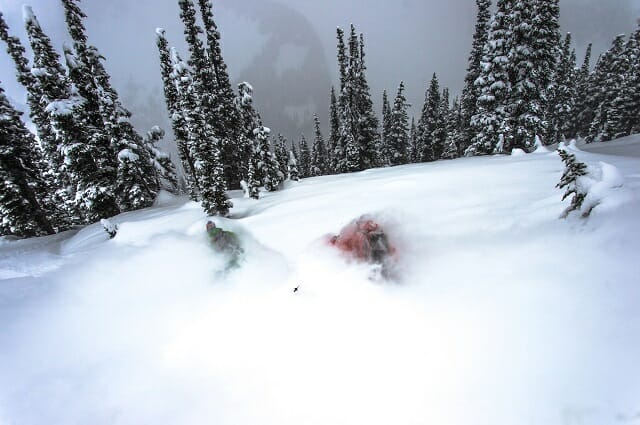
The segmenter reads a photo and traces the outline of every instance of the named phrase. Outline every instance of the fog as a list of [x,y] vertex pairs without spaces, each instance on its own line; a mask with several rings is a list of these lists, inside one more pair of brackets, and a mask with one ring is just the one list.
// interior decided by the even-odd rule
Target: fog
[[[438,74],[441,84],[450,88],[454,97],[461,92],[475,21],[475,0],[404,0],[393,2],[378,0],[323,1],[299,0],[216,0],[214,4],[217,24],[222,34],[223,53],[233,82],[248,81],[254,86],[256,104],[266,125],[290,138],[299,138],[300,132],[311,136],[313,114],[318,113],[326,133],[330,87],[337,81],[337,67],[335,59],[335,27],[347,27],[353,22],[365,35],[367,72],[375,107],[379,111],[382,91],[386,88],[393,97],[400,81],[405,80],[408,100],[414,105],[411,114],[418,116],[422,104],[426,85],[434,72]],[[155,38],[155,27],[165,27],[170,42],[187,55],[177,0],[86,0],[81,4],[88,16],[86,23],[89,39],[107,59],[107,68],[126,105],[134,114],[134,122],[141,131],[158,123],[166,129],[170,127],[163,99]],[[594,42],[594,56],[606,49],[615,34],[633,32],[640,9],[640,0],[561,0],[562,29],[573,33],[580,62],[588,42]],[[54,0],[32,0],[30,4],[58,49],[67,38],[61,3]],[[4,52],[0,56],[0,80],[14,102],[24,110],[24,94],[15,80],[13,65]],[[13,33],[26,42],[21,15],[22,0],[0,0],[0,7]]]

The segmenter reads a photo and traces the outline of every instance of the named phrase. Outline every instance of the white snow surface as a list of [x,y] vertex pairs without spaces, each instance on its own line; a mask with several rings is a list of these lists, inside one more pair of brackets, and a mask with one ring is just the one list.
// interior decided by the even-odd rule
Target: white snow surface
[[[640,158],[587,153],[574,148],[578,160],[600,166],[605,201],[585,220],[575,214],[564,220],[558,218],[568,203],[561,203],[562,191],[555,188],[564,168],[557,153],[459,159],[288,182],[285,189],[255,201],[233,191],[233,219],[214,219],[218,225],[237,232],[243,242],[246,257],[240,269],[222,275],[224,260],[209,247],[204,228],[207,219],[199,205],[164,194],[155,207],[110,218],[120,229],[111,241],[99,223],[56,236],[26,240],[0,239],[0,424],[303,424],[574,425],[640,424],[640,219]],[[350,264],[321,240],[365,212],[379,219],[398,251],[398,278],[391,282],[369,280],[367,265]]]

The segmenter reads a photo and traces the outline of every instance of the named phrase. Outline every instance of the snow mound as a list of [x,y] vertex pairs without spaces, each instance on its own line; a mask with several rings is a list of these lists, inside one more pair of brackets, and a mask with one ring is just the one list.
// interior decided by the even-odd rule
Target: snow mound
[[596,164],[592,164],[587,167],[587,175],[581,176],[577,179],[577,185],[582,193],[587,193],[581,209],[581,213],[592,210],[597,206],[599,211],[614,209],[628,202],[633,199],[632,193],[624,188],[625,179],[619,169],[611,164],[603,162]]
[[512,149],[511,156],[516,157],[525,156],[526,154],[527,153],[523,150],[519,148]]

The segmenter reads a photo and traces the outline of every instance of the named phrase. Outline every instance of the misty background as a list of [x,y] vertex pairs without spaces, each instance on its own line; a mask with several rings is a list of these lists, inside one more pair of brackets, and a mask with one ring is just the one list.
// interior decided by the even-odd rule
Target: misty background
[[[476,9],[475,0],[324,0],[214,0],[215,19],[222,36],[223,53],[233,84],[248,80],[254,87],[254,100],[266,126],[290,139],[299,140],[301,132],[311,139],[313,132],[312,114],[318,113],[326,139],[330,86],[337,83],[336,42],[335,33],[336,25],[348,29],[350,22],[365,35],[367,74],[376,111],[380,116],[382,91],[386,88],[392,101],[401,80],[405,81],[407,98],[414,107],[408,112],[418,120],[427,85],[433,73],[437,73],[442,87],[449,87],[453,98],[461,92],[475,25]],[[158,125],[169,131],[171,126],[164,101],[155,36],[156,27],[166,28],[169,42],[187,56],[177,0],[84,0],[80,5],[88,16],[85,22],[90,40],[107,59],[106,66],[124,103],[133,113],[133,122],[141,132]],[[640,10],[640,0],[560,0],[562,32],[572,32],[580,65],[588,42],[594,43],[593,65],[600,53],[608,48],[615,35],[635,31]],[[61,4],[58,0],[33,0],[26,3],[32,6],[43,28],[58,49],[69,39]],[[15,69],[3,46],[0,55],[0,80],[14,104],[25,112],[24,91],[15,80]],[[13,35],[17,35],[27,44],[22,17],[23,0],[0,0],[0,7]]]

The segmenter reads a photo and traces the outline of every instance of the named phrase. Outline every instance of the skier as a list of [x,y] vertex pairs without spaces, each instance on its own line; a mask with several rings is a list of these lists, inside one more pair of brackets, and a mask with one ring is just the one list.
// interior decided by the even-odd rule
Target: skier
[[241,255],[243,252],[239,239],[235,233],[217,227],[213,221],[207,221],[206,228],[211,246],[217,251],[230,255],[230,261],[227,268],[233,268],[237,266]]
[[387,277],[388,273],[388,269],[394,259],[395,249],[390,243],[386,234],[380,225],[368,216],[362,216],[344,227],[339,234],[329,238],[329,243],[350,256],[359,261],[371,263],[379,267],[383,276]]

